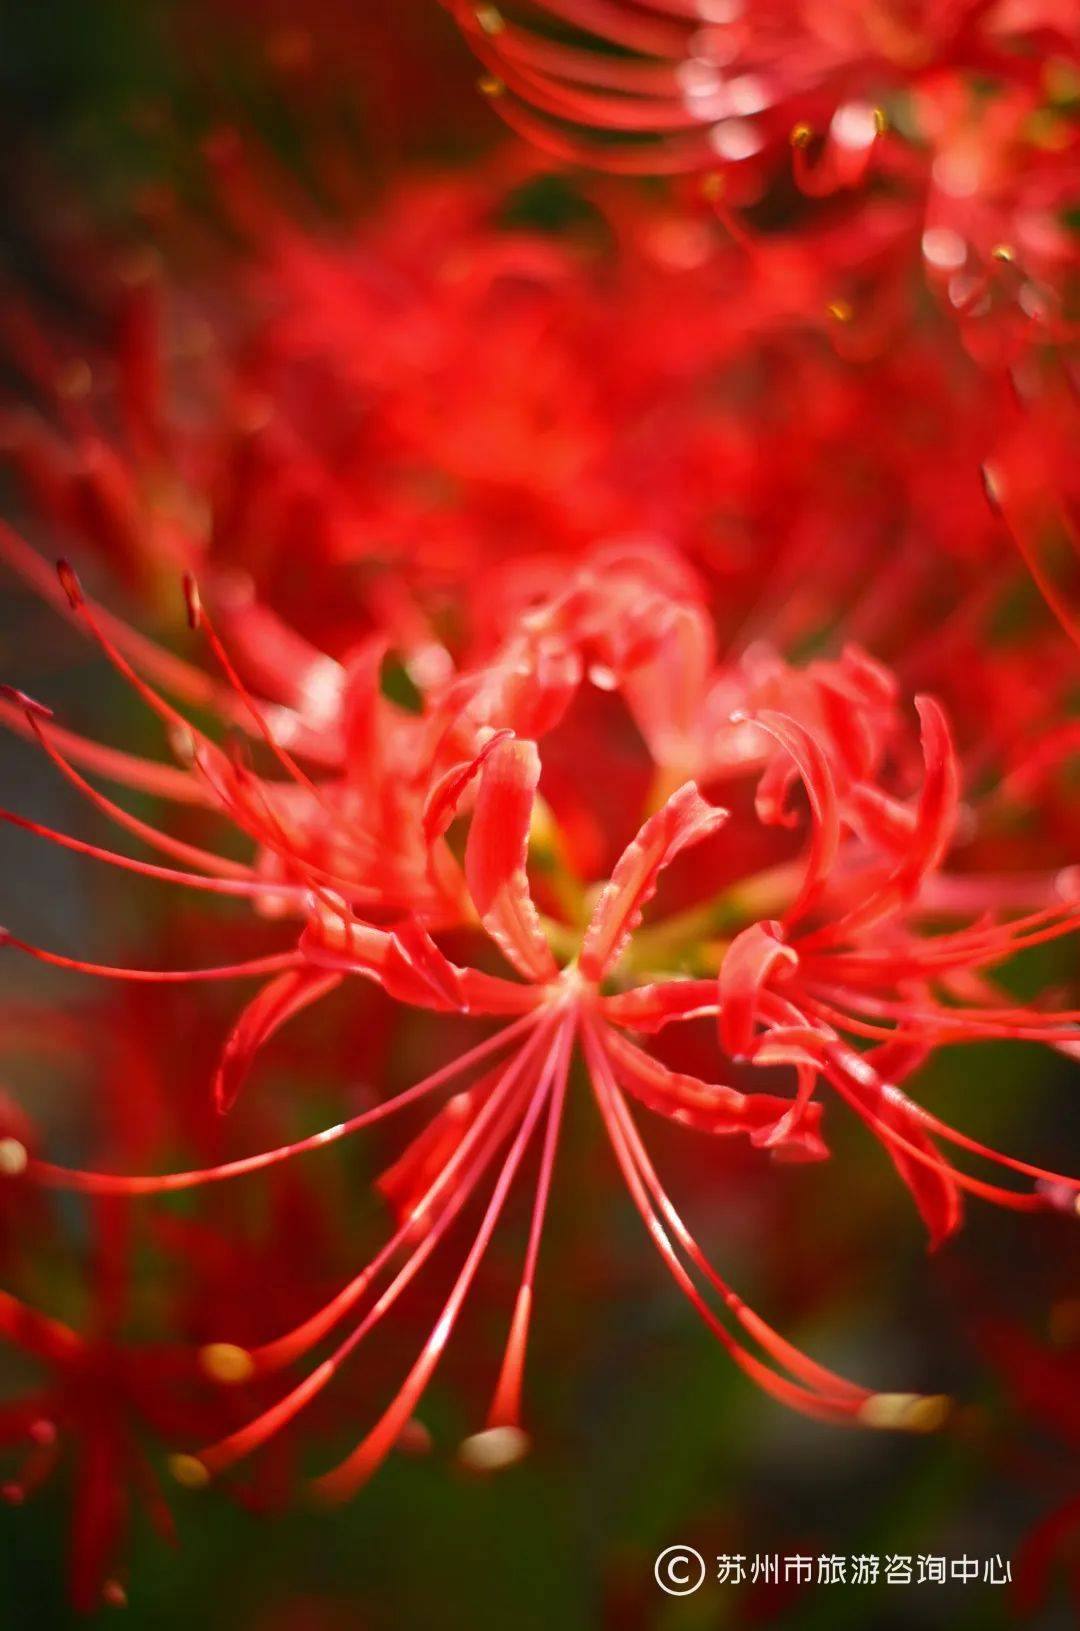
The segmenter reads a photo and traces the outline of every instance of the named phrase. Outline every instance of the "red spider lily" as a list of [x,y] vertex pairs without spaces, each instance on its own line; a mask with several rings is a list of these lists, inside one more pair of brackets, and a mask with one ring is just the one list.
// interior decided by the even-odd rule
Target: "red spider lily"
[[[69,1591],[76,1608],[89,1611],[125,1601],[124,1564],[136,1506],[144,1506],[157,1533],[173,1544],[176,1530],[159,1485],[156,1450],[225,1430],[268,1396],[251,1377],[246,1351],[237,1345],[271,1318],[296,1319],[307,1309],[338,1221],[324,1174],[317,1190],[298,1167],[276,1169],[255,1232],[233,1207],[226,1222],[212,1204],[195,1221],[162,1214],[149,1217],[145,1240],[134,1236],[135,1216],[112,1200],[91,1199],[93,1248],[86,1313],[62,1321],[35,1308],[41,1262],[55,1269],[58,1240],[36,1191],[20,1181],[41,1138],[12,1106],[6,1106],[0,1142],[0,1211],[5,1223],[5,1272],[21,1294],[0,1293],[0,1345],[21,1354],[28,1370],[43,1372],[0,1409],[0,1500],[21,1507],[56,1473],[71,1490]],[[157,988],[129,984],[110,987],[108,1000],[73,1015],[29,1003],[0,1010],[0,1041],[15,1056],[84,1075],[107,1138],[108,1164],[128,1166],[151,1163],[172,1146],[178,1126],[206,1160],[220,1155],[222,1120],[207,1103],[204,1078],[213,1061],[198,1058],[207,1027],[192,1024],[191,993],[182,987]],[[294,1486],[293,1445],[285,1436],[263,1462],[256,1487],[236,1487],[237,1500],[258,1511],[281,1506]],[[155,1275],[151,1297],[139,1295],[138,1251],[154,1251]],[[282,1136],[262,1097],[248,1101],[258,1111],[256,1140]],[[188,1034],[187,1071],[159,1041],[168,1029]],[[134,1341],[149,1313],[169,1328],[169,1342]],[[379,1018],[368,1008],[363,1029],[369,1047]]]
[[[691,578],[675,556],[641,548],[603,551],[552,596],[515,615],[487,657],[424,688],[418,714],[392,704],[379,687],[380,650],[365,649],[348,668],[320,760],[340,767],[314,781],[267,710],[247,692],[191,581],[186,588],[190,620],[202,626],[230,687],[229,717],[243,716],[285,777],[262,777],[242,751],[224,752],[139,675],[131,635],[89,602],[66,564],[59,579],[76,617],[169,729],[194,796],[240,827],[259,849],[257,864],[223,863],[129,817],[82,778],[44,709],[14,698],[50,759],[104,811],[184,865],[170,868],[109,853],[16,818],[54,840],[177,884],[250,899],[268,915],[302,920],[295,948],[240,964],[171,972],[103,967],[7,938],[35,958],[90,973],[150,983],[272,974],[236,1024],[216,1075],[217,1103],[228,1108],[255,1053],[293,1016],[350,975],[372,982],[406,1008],[508,1021],[450,1065],[324,1132],[237,1160],[159,1177],[115,1177],[26,1159],[28,1180],[100,1194],[155,1195],[240,1177],[337,1141],[457,1081],[458,1090],[379,1182],[399,1223],[386,1244],[335,1297],[280,1337],[239,1354],[246,1375],[265,1377],[304,1358],[345,1321],[355,1321],[330,1355],[253,1421],[175,1465],[180,1479],[198,1484],[261,1447],[320,1393],[403,1293],[486,1181],[490,1197],[457,1279],[405,1382],[357,1450],[317,1485],[330,1498],[351,1494],[401,1438],[440,1359],[535,1136],[541,1147],[526,1258],[487,1428],[464,1451],[475,1465],[498,1465],[522,1453],[521,1390],[539,1249],[574,1051],[579,1049],[621,1172],[670,1273],[733,1360],[774,1398],[826,1420],[925,1428],[941,1418],[938,1402],[873,1392],[844,1380],[793,1348],[740,1301],[685,1227],[651,1162],[628,1101],[714,1136],[743,1132],[754,1145],[797,1159],[824,1157],[816,1085],[823,1078],[880,1138],[939,1241],[958,1225],[962,1190],[1023,1210],[1075,1207],[1077,1184],[968,1139],[897,1088],[928,1053],[954,1040],[1007,1035],[1072,1047],[1078,1015],[1007,1003],[982,975],[1017,949],[1068,933],[1080,920],[1075,895],[1055,896],[1053,879],[1028,881],[1032,909],[1002,920],[995,880],[968,879],[953,897],[942,867],[958,814],[958,760],[939,704],[920,698],[923,772],[913,801],[898,791],[891,765],[905,759],[895,686],[887,672],[857,650],[799,673],[773,661],[716,671],[709,624]],[[597,889],[575,876],[542,791],[542,743],[555,738],[585,680],[622,697],[655,761],[654,806]],[[703,783],[757,776],[756,822],[781,833],[794,822],[807,828],[804,864],[781,842],[779,865],[718,896],[709,858],[737,841],[729,814],[676,774],[697,763]],[[627,1036],[714,1013],[728,1061],[793,1069],[798,1091],[785,1099],[675,1072]],[[1033,1190],[1006,1189],[958,1169],[940,1152],[940,1139],[1037,1180]],[[697,909],[642,921],[654,898],[692,865]],[[518,978],[488,970],[484,951],[455,963],[433,936],[449,932],[496,948]],[[91,767],[117,773],[83,744],[75,747]],[[962,918],[957,929],[934,930],[934,913]]]
[[[902,665],[905,685],[922,686],[950,619],[994,616],[1028,557],[1067,620],[1076,582],[1070,552],[1053,549],[1075,514],[1074,397],[1057,353],[1017,356],[993,295],[955,306],[946,269],[930,269],[961,334],[915,310],[910,277],[919,228],[891,201],[862,217],[799,221],[738,248],[698,201],[652,207],[611,183],[568,184],[520,156],[501,156],[474,176],[402,185],[354,234],[315,232],[236,143],[220,143],[212,163],[246,253],[215,251],[204,291],[170,289],[147,272],[112,296],[116,345],[95,350],[36,332],[16,305],[5,343],[27,399],[3,412],[3,438],[36,512],[148,593],[185,568],[197,572],[244,678],[285,706],[332,716],[344,658],[364,630],[388,631],[407,671],[420,675],[488,639],[483,610],[462,598],[458,585],[480,570],[490,577],[493,621],[530,580],[522,558],[536,556],[534,593],[548,594],[565,563],[606,537],[656,537],[676,545],[723,592],[715,598],[727,639],[803,645],[842,618],[847,631]],[[579,214],[559,235],[514,226],[514,212],[545,186],[562,187]],[[207,683],[172,660],[170,684],[185,701],[201,703]],[[1012,263],[990,261],[1018,298],[1028,239]],[[955,706],[953,674],[938,659],[931,682]],[[850,323],[829,311],[840,300],[852,308]]]
[[[742,5],[741,0],[639,0],[548,0],[509,9],[445,0],[490,73],[483,84],[509,125],[558,157],[613,171],[656,174],[711,171],[707,192],[734,239],[757,260],[762,243],[728,205],[769,202],[787,165],[798,191],[835,215],[853,195],[862,195],[852,227],[862,273],[872,266],[883,221],[901,228],[904,277],[921,268],[961,327],[965,341],[983,360],[1028,357],[1037,345],[1075,342],[1076,239],[1065,218],[1080,175],[1080,151],[1066,105],[1078,47],[1068,6],[989,6],[973,0],[943,7]],[[869,303],[833,295],[828,306],[838,325],[876,326],[866,311],[881,304],[882,271],[875,267]],[[896,134],[882,105],[894,98],[903,130]]]
[[486,87],[510,124],[553,151],[617,169],[675,171],[750,159],[773,141],[785,140],[795,120],[821,120],[830,126],[824,164],[835,187],[859,180],[883,126],[873,115],[873,102],[891,90],[916,88],[942,74],[997,76],[1025,89],[1038,82],[1038,63],[1025,57],[1023,46],[1056,50],[1065,59],[1076,51],[1073,20],[1066,6],[988,7],[977,0],[904,8],[884,4],[810,7],[788,3],[743,5],[742,0],[538,0],[522,9],[444,0],[483,62],[498,78]]
[[103,1604],[122,1605],[127,1599],[116,1570],[129,1530],[133,1495],[147,1511],[160,1537],[175,1542],[174,1523],[143,1440],[148,1429],[176,1440],[212,1422],[216,1415],[199,1406],[192,1388],[198,1374],[191,1355],[179,1346],[164,1348],[132,1347],[122,1335],[128,1228],[114,1201],[96,1202],[97,1234],[90,1322],[80,1331],[5,1292],[0,1292],[0,1338],[46,1372],[47,1380],[0,1410],[0,1446],[18,1452],[18,1464],[0,1487],[0,1500],[20,1506],[44,1484],[64,1457],[72,1461],[73,1509],[71,1523],[69,1589],[74,1606],[86,1612]]

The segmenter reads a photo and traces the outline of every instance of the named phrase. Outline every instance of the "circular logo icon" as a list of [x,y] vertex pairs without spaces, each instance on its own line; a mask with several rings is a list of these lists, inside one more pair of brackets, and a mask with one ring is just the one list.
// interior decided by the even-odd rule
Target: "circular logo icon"
[[657,1558],[654,1567],[654,1575],[657,1583],[664,1592],[673,1596],[687,1596],[697,1591],[703,1583],[706,1575],[705,1559],[693,1548],[679,1543],[666,1548]]

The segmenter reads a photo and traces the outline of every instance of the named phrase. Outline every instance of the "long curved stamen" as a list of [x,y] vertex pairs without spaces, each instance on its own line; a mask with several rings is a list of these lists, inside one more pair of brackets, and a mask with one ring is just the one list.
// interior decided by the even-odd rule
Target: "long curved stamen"
[[[925,1039],[929,1032],[961,1039],[1019,1038],[1053,1043],[1080,1039],[1080,1031],[1070,1030],[1080,1019],[1080,1010],[1064,1010],[1041,1013],[1022,1010],[962,1008],[923,1009],[872,997],[863,993],[826,991],[830,1001],[812,995],[818,988],[811,986],[803,999],[807,1012],[815,1013],[834,1026],[874,1040]],[[877,1025],[857,1016],[876,1015],[893,1020],[892,1025]]]
[[1047,1210],[1045,1195],[1008,1190],[985,1182],[955,1167],[941,1155],[936,1158],[917,1146],[890,1125],[849,1086],[842,1071],[827,1063],[825,1068],[830,1083],[887,1148],[901,1151],[906,1158],[917,1162],[929,1171],[945,1176],[954,1184],[980,1198],[1011,1210],[1032,1212]]
[[[645,12],[605,0],[545,0],[546,10],[563,21],[601,40],[644,55],[677,62],[682,61],[687,52],[687,42],[693,32],[684,24],[666,22]],[[469,0],[450,0],[450,8],[470,34],[475,34],[478,27],[476,8]]]
[[[253,879],[253,868],[220,857],[209,851],[177,840],[135,817],[91,786],[57,750],[50,739],[57,735],[57,728],[45,723],[27,707],[24,712],[40,744],[62,775],[110,819],[160,851],[222,876],[240,879]],[[326,885],[339,892],[344,901],[370,898],[371,893],[352,881],[300,860],[288,845],[288,837],[278,823],[275,833],[259,832],[267,847],[282,855],[311,881],[305,886],[257,881],[270,897],[294,894],[301,900],[309,893],[340,910],[341,900],[331,901],[319,885]],[[234,812],[241,826],[253,826],[224,789],[203,768],[222,813]]]
[[[60,561],[57,568],[58,576],[73,611],[83,619],[113,666],[131,684],[147,705],[170,728],[183,734],[194,743],[193,761],[206,779],[222,806],[245,826],[251,826],[250,819],[246,822],[232,797],[210,772],[209,766],[218,750],[212,741],[144,680],[108,635],[86,598],[75,574],[66,561]],[[260,799],[270,826],[257,834],[269,847],[278,851],[292,864],[312,878],[312,888],[316,887],[314,879],[323,869],[313,868],[296,853],[296,848],[259,789]],[[328,873],[323,873],[333,888],[341,882]]]
[[[159,645],[102,608],[95,608],[96,615],[118,648],[122,648],[162,685],[194,706],[220,710],[223,693],[207,674]],[[64,585],[57,586],[56,575],[45,561],[6,525],[0,522],[0,554],[11,569],[38,594],[78,626],[79,618]]]
[[[400,1269],[366,1314],[324,1362],[272,1406],[234,1433],[199,1451],[196,1457],[182,1457],[176,1470],[182,1481],[205,1481],[209,1476],[219,1474],[253,1453],[286,1426],[330,1382],[373,1328],[379,1323],[422,1268],[471,1194],[510,1130],[516,1106],[503,1102],[502,1111],[459,1181],[447,1206],[418,1242]],[[273,1368],[307,1351],[367,1289],[377,1273],[416,1229],[416,1219],[411,1217],[346,1289],[311,1320],[275,1344],[269,1344],[247,1356],[251,1368]]]
[[100,964],[67,957],[36,946],[0,927],[0,945],[10,945],[37,960],[46,964],[98,977],[137,982],[168,983],[223,980],[272,973],[301,966],[306,962],[301,953],[293,952],[276,954],[242,963],[192,970],[147,970]]
[[85,595],[77,575],[65,559],[57,562],[57,575],[72,612],[86,625],[90,633],[112,665],[135,690],[154,714],[158,716],[171,730],[183,733],[187,739],[202,743],[207,749],[213,749],[213,743],[183,714],[147,682],[115,643]]
[[87,782],[55,745],[53,739],[59,736],[59,730],[50,724],[47,731],[40,720],[32,714],[28,714],[29,722],[41,747],[62,775],[96,807],[120,827],[138,837],[160,852],[224,877],[247,878],[252,875],[251,868],[218,856],[212,852],[180,841],[143,821],[118,805]]
[[[144,680],[106,633],[86,599],[75,573],[66,561],[60,561],[57,568],[59,578],[73,611],[84,620],[113,666],[131,684],[147,705],[171,729],[179,731],[194,743],[193,759],[225,810],[230,811],[242,826],[250,826],[228,792],[210,773],[209,766],[218,750],[212,741]],[[271,830],[259,834],[269,847],[278,850],[303,872],[312,876],[312,869],[301,859],[264,798],[264,807],[271,820]],[[311,886],[318,891],[314,879]]]
[[[333,911],[342,911],[342,901],[327,893],[327,887],[338,891],[343,883],[347,892],[356,893],[356,886],[308,860],[301,854],[294,839],[285,828],[269,800],[264,785],[254,773],[234,759],[231,766],[234,780],[249,796],[249,802],[243,804],[213,775],[206,754],[196,754],[195,762],[216,793],[224,811],[232,816],[237,825],[307,879],[310,890],[324,906]],[[258,811],[252,808],[251,800],[257,801]]]
[[400,1227],[353,1280],[326,1305],[285,1335],[251,1350],[251,1360],[257,1371],[274,1370],[302,1356],[346,1314],[397,1250],[413,1238],[449,1189],[450,1193],[444,1209],[426,1232],[440,1238],[466,1201],[482,1171],[509,1129],[515,1107],[515,1092],[550,1033],[550,1027],[539,1024],[518,1054],[500,1070],[476,1119],[423,1195],[413,1204]]
[[902,949],[895,947],[843,950],[820,944],[818,931],[795,942],[804,969],[820,968],[854,973],[887,970],[889,974],[946,971],[951,967],[989,966],[1012,955],[1014,951],[1071,933],[1080,925],[1080,903],[1071,896],[1001,924],[991,921],[988,915],[967,929],[937,936],[924,944],[914,943]]
[[[196,783],[186,771],[97,743],[70,730],[53,724],[52,734],[74,761],[118,784],[154,797],[185,805],[206,805],[209,801],[205,790]],[[27,699],[18,696],[11,687],[0,687],[0,719],[6,727],[27,738],[33,735],[34,720],[28,717]]]
[[965,1134],[939,1119],[917,1102],[908,1100],[912,1112],[930,1131],[962,1148],[1024,1175],[1032,1177],[1039,1181],[1071,1187],[1080,1192],[1080,1184],[1075,1180],[997,1150]]
[[812,1388],[846,1394],[862,1403],[868,1391],[820,1365],[789,1343],[747,1305],[720,1275],[691,1234],[661,1184],[623,1095],[618,1089],[604,1055],[601,1039],[598,1055],[599,1067],[606,1075],[605,1087],[625,1138],[627,1147],[653,1200],[666,1219],[669,1227],[691,1260],[717,1290],[731,1313],[771,1356],[799,1380]]
[[340,1124],[287,1145],[212,1167],[156,1176],[124,1176],[67,1168],[36,1160],[28,1161],[25,1170],[28,1178],[47,1186],[100,1195],[144,1196],[175,1192],[237,1177],[278,1164],[300,1154],[331,1144],[406,1107],[475,1065],[537,1024],[540,1016],[530,1012],[411,1087]]
[[556,1045],[558,1056],[554,1089],[551,1098],[522,1277],[513,1312],[510,1335],[488,1417],[488,1430],[519,1427],[524,1366],[533,1301],[533,1293],[541,1241],[557,1151],[570,1068],[574,1019],[564,1021]]
[[[236,806],[235,801],[210,773],[209,766],[218,750],[211,740],[145,681],[107,634],[86,599],[76,575],[66,561],[59,561],[56,572],[72,609],[87,625],[103,651],[117,671],[129,682],[151,710],[172,730],[181,732],[193,745],[193,761],[200,770],[223,808],[233,814],[242,826],[250,826]],[[311,871],[298,856],[275,815],[273,822],[278,842],[269,832],[260,835],[270,848],[278,849],[303,872]]]
[[613,1104],[611,1091],[605,1078],[602,1050],[587,1029],[586,1045],[594,1091],[619,1164],[635,1204],[671,1276],[732,1360],[764,1391],[803,1414],[835,1422],[854,1421],[860,1410],[874,1397],[869,1390],[858,1396],[820,1394],[778,1375],[741,1345],[707,1304],[680,1260],[651,1202]]
[[117,853],[64,833],[0,807],[0,819],[66,849],[89,857],[121,869],[154,879],[220,895],[254,898],[268,897],[292,899],[300,906],[310,900],[310,890],[304,887],[254,879],[223,879],[161,866]]
[[521,1161],[550,1093],[555,1066],[555,1051],[551,1053],[531,1097],[520,1127],[501,1170],[475,1240],[439,1318],[412,1369],[388,1409],[352,1453],[334,1469],[315,1481],[313,1491],[323,1498],[335,1501],[346,1499],[372,1475],[397,1440],[413,1412],[441,1358],[463,1304],[499,1220]]
[[615,141],[594,140],[573,135],[547,115],[536,113],[514,98],[498,94],[495,99],[496,110],[507,125],[537,148],[561,160],[623,175],[646,176],[687,174],[716,164],[717,152],[707,132],[696,132],[692,135],[674,135],[661,142]]
[[[500,1115],[446,1209],[422,1238],[401,1269],[362,1320],[330,1356],[284,1398],[245,1427],[201,1451],[196,1457],[181,1457],[180,1476],[190,1482],[201,1481],[232,1466],[266,1442],[328,1384],[366,1336],[378,1324],[429,1257],[486,1168],[510,1128],[513,1118]],[[502,1183],[515,1150],[524,1150],[522,1135],[544,1098],[536,1089],[498,1183]],[[397,1429],[388,1436],[383,1453],[388,1453],[412,1413],[411,1406],[404,1414]],[[377,1255],[384,1262],[390,1254],[387,1246]],[[361,1276],[365,1290],[371,1275],[366,1271]],[[413,1218],[406,1233],[416,1226]]]
[[[678,66],[672,63],[639,61],[605,55],[545,38],[506,21],[498,34],[500,66],[507,63],[544,75],[599,89],[631,93],[663,100],[683,97],[685,93],[681,83]],[[497,66],[492,59],[488,66]]]
[[[270,728],[263,710],[245,685],[200,598],[193,579],[188,574],[185,578],[185,590],[191,626],[203,629],[217,660],[245,710],[249,713],[258,733],[292,780],[309,793],[323,811],[339,826],[338,817],[326,801],[324,791],[307,774],[286,747],[282,745]],[[358,841],[366,835],[350,832],[346,835],[349,848],[357,855],[370,859],[378,854],[378,847],[371,839],[363,850]]]

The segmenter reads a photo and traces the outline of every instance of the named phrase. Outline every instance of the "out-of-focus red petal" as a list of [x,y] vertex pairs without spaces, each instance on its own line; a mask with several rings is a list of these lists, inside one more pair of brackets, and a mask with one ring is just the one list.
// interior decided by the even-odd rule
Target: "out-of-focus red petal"
[[398,1223],[403,1222],[446,1165],[475,1121],[493,1080],[499,1079],[497,1072],[483,1082],[453,1095],[398,1158],[376,1179],[376,1186],[389,1202]]
[[71,1527],[69,1588],[74,1606],[84,1613],[100,1608],[104,1584],[123,1542],[128,1519],[129,1503],[118,1426],[105,1420],[93,1424],[80,1450],[75,1476],[75,1493]]
[[446,831],[456,814],[461,800],[470,783],[481,771],[486,761],[501,742],[512,738],[512,731],[502,730],[493,733],[480,749],[471,759],[454,765],[440,777],[431,790],[425,802],[423,817],[424,840],[431,844]]

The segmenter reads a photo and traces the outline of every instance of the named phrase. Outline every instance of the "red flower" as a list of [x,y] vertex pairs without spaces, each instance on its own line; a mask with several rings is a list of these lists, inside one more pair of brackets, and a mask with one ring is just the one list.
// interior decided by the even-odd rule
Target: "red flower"
[[[872,104],[891,91],[916,89],[946,74],[991,76],[1025,89],[1038,83],[1038,50],[1075,54],[1073,19],[1067,4],[986,7],[975,0],[901,7],[887,3],[834,5],[734,0],[537,0],[525,25],[515,17],[519,8],[443,0],[494,77],[484,87],[509,123],[551,151],[619,170],[669,172],[750,161],[770,144],[786,141],[796,118],[829,124],[827,166],[839,186],[860,179],[882,125]],[[795,140],[805,147],[813,128],[803,123]]]
[[[142,264],[133,287],[129,251],[94,317],[116,340],[98,349],[36,329],[15,300],[4,349],[21,392],[0,414],[2,440],[36,512],[65,537],[162,602],[178,569],[197,572],[243,674],[264,694],[295,709],[334,699],[339,662],[365,632],[388,633],[406,668],[423,672],[488,645],[509,594],[549,594],[565,566],[607,539],[660,539],[679,548],[713,585],[723,635],[745,643],[748,626],[785,650],[817,640],[842,617],[846,634],[905,667],[904,684],[920,687],[950,619],[990,619],[1028,558],[1068,620],[1075,583],[1071,552],[1055,544],[1074,525],[1076,408],[1063,358],[1043,320],[1023,314],[1033,289],[1064,287],[1071,259],[1052,201],[1026,213],[1013,261],[993,260],[996,226],[969,227],[983,199],[935,205],[934,225],[971,240],[962,265],[949,267],[919,254],[923,201],[872,197],[864,210],[825,210],[736,243],[700,200],[644,199],[621,183],[547,174],[527,153],[500,155],[473,175],[409,180],[354,230],[317,233],[280,203],[285,185],[232,139],[215,145],[212,171],[244,250],[218,248],[201,287],[175,287]],[[520,224],[546,204],[568,217],[558,232]],[[459,586],[481,571],[491,591],[479,604]],[[188,671],[184,700],[198,702],[206,687]],[[7,548],[16,568],[33,578],[34,562]],[[927,308],[924,267],[942,313]],[[1042,172],[1019,166],[1039,194]],[[938,661],[932,688],[951,683]]]
[[[797,1351],[743,1304],[689,1234],[650,1161],[628,1101],[713,1135],[745,1134],[754,1145],[797,1159],[825,1157],[816,1087],[825,1079],[880,1137],[938,1240],[957,1226],[962,1189],[1022,1209],[1074,1205],[1077,1184],[986,1148],[943,1124],[896,1087],[930,1051],[960,1039],[1007,1035],[1071,1047],[1080,1034],[1073,1011],[1039,1011],[1000,998],[983,973],[1020,947],[1064,934],[1080,922],[1075,896],[1055,896],[1053,878],[1027,880],[1034,907],[1012,919],[996,913],[997,879],[950,879],[941,869],[957,823],[959,770],[942,709],[922,697],[922,775],[914,800],[902,791],[912,760],[891,676],[860,651],[799,671],[765,658],[716,669],[707,614],[682,563],[664,551],[630,548],[601,552],[552,595],[513,615],[492,648],[458,673],[422,685],[418,713],[391,703],[380,687],[381,647],[365,647],[343,672],[335,707],[315,733],[303,717],[282,720],[247,693],[190,581],[188,615],[203,629],[229,684],[220,706],[270,752],[285,777],[260,776],[242,750],[222,751],[143,679],[127,652],[161,670],[162,659],[88,602],[66,564],[60,580],[76,616],[169,729],[186,768],[159,784],[214,807],[258,846],[255,864],[226,863],[134,820],[94,791],[95,804],[184,865],[159,867],[49,835],[128,869],[251,901],[268,916],[302,920],[294,948],[239,965],[173,972],[104,968],[7,938],[35,958],[96,974],[149,982],[272,975],[235,1025],[216,1076],[219,1106],[231,1104],[254,1055],[287,1020],[350,975],[374,982],[405,1007],[509,1021],[449,1066],[327,1131],[247,1158],[163,1177],[114,1177],[28,1160],[29,1181],[129,1197],[195,1187],[269,1167],[379,1121],[455,1080],[459,1089],[380,1180],[399,1223],[384,1248],[323,1308],[247,1356],[254,1377],[301,1360],[344,1321],[353,1321],[333,1352],[256,1419],[175,1466],[182,1480],[200,1483],[265,1443],[319,1393],[392,1306],[487,1179],[487,1208],[447,1301],[398,1393],[353,1454],[318,1483],[327,1496],[345,1496],[372,1473],[406,1428],[443,1351],[534,1137],[542,1142],[529,1242],[487,1430],[464,1450],[475,1464],[498,1464],[522,1453],[521,1387],[540,1241],[573,1055],[579,1048],[620,1169],[668,1270],[731,1357],[774,1398],[825,1419],[924,1428],[940,1420],[940,1403],[852,1385]],[[578,873],[543,791],[543,744],[556,740],[585,681],[623,700],[654,760],[654,806],[597,886]],[[677,1073],[628,1037],[714,1014],[728,1066],[790,1067],[797,1091],[788,1099]],[[958,1170],[937,1148],[940,1138],[1038,1180],[1034,1189],[1008,1190]],[[22,700],[27,726],[74,785],[90,792],[46,712]],[[756,776],[756,815],[736,818],[704,796],[687,769],[710,787]],[[775,834],[774,863],[753,877],[738,876],[742,824]],[[739,882],[718,890],[712,880],[726,852]],[[466,962],[453,961],[436,936],[476,948]],[[118,768],[78,741],[69,744],[98,770]],[[594,777],[605,775],[603,731],[592,740]],[[590,788],[562,786],[562,800],[587,807]],[[517,977],[487,968],[486,939]],[[806,829],[806,861],[794,859],[792,827]],[[130,778],[144,784],[166,774],[136,766]],[[642,921],[659,894],[661,916]],[[934,928],[941,913],[962,926]]]
[[218,1419],[195,1403],[190,1391],[197,1374],[191,1355],[181,1347],[133,1347],[122,1335],[127,1227],[114,1201],[96,1203],[96,1244],[90,1321],[83,1332],[0,1291],[0,1338],[48,1374],[45,1382],[5,1406],[0,1416],[0,1447],[19,1450],[19,1468],[0,1485],[0,1500],[19,1506],[41,1487],[65,1455],[73,1463],[69,1587],[74,1606],[85,1611],[126,1602],[117,1570],[128,1537],[134,1496],[143,1505],[160,1537],[174,1544],[174,1522],[142,1439],[148,1428],[176,1440]]

